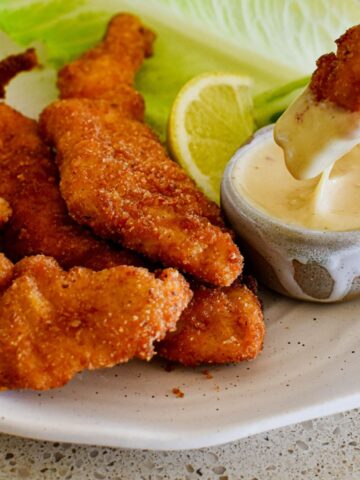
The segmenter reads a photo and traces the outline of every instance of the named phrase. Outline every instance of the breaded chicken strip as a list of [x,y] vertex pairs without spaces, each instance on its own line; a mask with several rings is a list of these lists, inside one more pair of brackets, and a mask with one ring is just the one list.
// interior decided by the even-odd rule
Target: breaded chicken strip
[[51,158],[51,153],[39,135],[37,124],[5,104],[0,104],[0,195],[12,205],[12,216],[4,230],[1,241],[5,252],[12,260],[17,261],[24,256],[42,253],[56,258],[63,267],[68,268],[76,265],[88,267],[96,270],[122,264],[137,265],[141,263],[139,258],[130,251],[112,246],[97,238],[84,228],[75,223],[68,215],[65,203],[60,194],[58,186],[58,171]]
[[144,57],[150,53],[153,36],[135,17],[128,15],[118,15],[111,22],[103,42],[78,60],[63,69],[59,75],[59,86],[63,100],[54,103],[43,112],[41,119],[42,130],[48,140],[56,148],[61,180],[61,191],[72,217],[81,224],[89,226],[100,236],[117,241],[169,266],[174,266],[205,281],[219,286],[230,285],[240,273],[242,268],[242,258],[230,235],[224,228],[218,207],[206,199],[180,167],[168,158],[159,140],[149,127],[143,123],[143,101],[131,86],[134,76]]
[[226,288],[212,288],[201,286],[194,289],[194,296],[188,307],[183,313],[174,333],[169,333],[157,348],[159,355],[169,360],[179,362],[188,366],[194,366],[202,364],[215,364],[230,363],[253,359],[260,353],[262,349],[265,330],[261,305],[255,294],[244,285],[235,284]]
[[153,342],[162,339],[167,331],[175,328],[176,322],[191,298],[191,292],[183,277],[174,269],[164,270],[157,278],[145,269],[126,266],[121,266],[96,272],[83,268],[74,268],[65,273],[52,258],[41,256],[23,259],[14,268],[14,278],[11,285],[0,297],[0,389],[29,388],[43,390],[62,386],[78,372],[87,369],[109,367],[136,357],[148,360],[154,355]]
[[321,56],[317,62],[317,68],[312,77],[310,88],[315,95],[318,101],[327,99],[339,106],[353,112],[360,110],[360,25],[356,25],[348,30],[336,41],[337,45],[337,53],[331,53]]

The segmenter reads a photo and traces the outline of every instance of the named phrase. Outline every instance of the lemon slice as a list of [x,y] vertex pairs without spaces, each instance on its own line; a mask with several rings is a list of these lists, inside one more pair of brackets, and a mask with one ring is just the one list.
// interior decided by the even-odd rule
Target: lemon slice
[[251,91],[252,82],[250,78],[240,75],[221,73],[210,73],[197,76],[187,83],[179,92],[172,107],[170,114],[168,126],[168,147],[173,157],[187,172],[208,197],[219,204],[220,198],[220,183],[226,165],[236,150],[254,131],[253,105]]

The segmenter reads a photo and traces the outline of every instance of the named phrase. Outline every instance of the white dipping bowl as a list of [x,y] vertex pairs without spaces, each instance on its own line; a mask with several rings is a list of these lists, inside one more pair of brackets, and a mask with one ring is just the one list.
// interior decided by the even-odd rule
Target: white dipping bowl
[[221,202],[224,212],[240,240],[240,245],[249,268],[263,284],[276,291],[290,297],[303,300],[327,303],[343,301],[360,296],[360,230],[336,232],[312,230],[295,225],[287,224],[259,210],[244,197],[236,187],[234,180],[234,171],[245,153],[273,137],[273,124],[256,132],[253,137],[236,152],[225,170],[221,187]]

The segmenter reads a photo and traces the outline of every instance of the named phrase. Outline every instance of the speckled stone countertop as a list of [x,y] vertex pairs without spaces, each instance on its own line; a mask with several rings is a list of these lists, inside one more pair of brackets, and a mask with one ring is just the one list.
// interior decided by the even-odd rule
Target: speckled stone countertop
[[103,448],[27,440],[6,435],[0,435],[0,480],[126,480],[206,480],[210,479],[219,480],[298,480],[316,479],[327,480],[360,480],[360,410],[354,410],[346,413],[311,421],[261,434],[222,446],[197,450],[173,452],[164,452]]

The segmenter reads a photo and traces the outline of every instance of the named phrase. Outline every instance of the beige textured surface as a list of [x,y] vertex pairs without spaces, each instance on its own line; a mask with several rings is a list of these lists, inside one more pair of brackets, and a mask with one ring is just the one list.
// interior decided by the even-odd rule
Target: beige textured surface
[[49,443],[22,439],[0,434],[0,480],[157,480],[264,480],[331,480],[358,480],[360,476],[360,410],[354,410],[346,413],[307,422],[258,435],[219,447],[191,451],[169,452],[155,452],[79,446],[68,444]]

